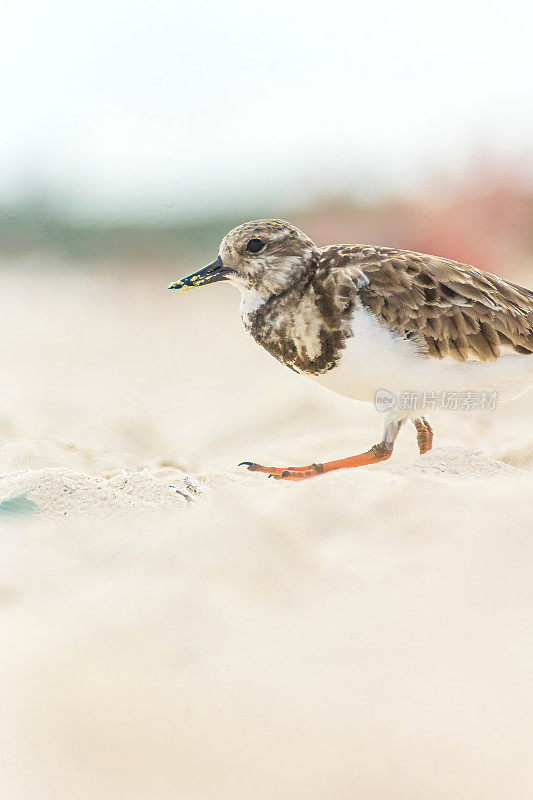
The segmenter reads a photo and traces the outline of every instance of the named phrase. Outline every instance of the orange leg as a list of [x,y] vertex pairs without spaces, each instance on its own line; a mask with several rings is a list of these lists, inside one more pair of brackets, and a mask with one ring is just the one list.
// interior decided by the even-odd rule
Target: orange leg
[[433,437],[433,430],[425,418],[421,417],[413,420],[413,422],[417,431],[417,438],[420,454],[424,454],[432,449]]
[[251,462],[242,462],[238,466],[245,465],[249,471],[266,473],[277,480],[301,481],[331,471],[347,468],[370,465],[387,460],[392,455],[393,445],[387,442],[381,442],[364,453],[354,456],[323,463],[317,463],[301,467],[267,467]]

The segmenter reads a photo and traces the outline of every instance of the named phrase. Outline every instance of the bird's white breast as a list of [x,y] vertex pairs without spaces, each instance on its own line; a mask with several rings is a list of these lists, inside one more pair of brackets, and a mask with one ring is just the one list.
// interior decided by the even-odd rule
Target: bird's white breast
[[384,388],[394,391],[396,387],[403,384],[417,356],[417,348],[414,343],[396,335],[379,323],[376,317],[362,306],[353,313],[352,324],[353,335],[347,342],[336,367],[324,374],[311,377],[325,387],[339,394],[358,400],[373,401],[377,390]]
[[422,353],[415,341],[403,338],[382,324],[372,312],[361,306],[355,310],[352,321],[353,335],[347,342],[337,366],[325,374],[309,377],[336,393],[358,400],[373,402],[378,389],[388,390],[398,397],[404,392],[497,392],[502,399],[516,396],[533,384],[533,355],[504,354],[495,362],[469,361],[462,363],[450,358],[438,359]]

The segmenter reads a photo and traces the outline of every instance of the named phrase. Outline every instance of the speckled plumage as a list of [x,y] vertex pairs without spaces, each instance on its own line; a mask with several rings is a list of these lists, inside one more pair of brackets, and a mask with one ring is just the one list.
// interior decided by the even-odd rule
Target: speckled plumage
[[299,371],[314,375],[325,373],[335,366],[347,339],[352,335],[351,316],[357,301],[357,286],[366,279],[358,270],[337,270],[317,259],[310,263],[310,270],[292,286],[280,295],[273,296],[244,319],[245,325],[256,341],[281,362]]
[[417,341],[421,352],[436,358],[450,357],[461,362],[468,360],[491,361],[497,359],[505,348],[524,355],[533,354],[533,292],[473,267],[430,255],[366,245],[334,245],[314,250],[306,268],[283,292],[271,296],[245,320],[245,324],[257,341],[274,356],[287,365],[312,374],[320,374],[334,367],[347,338],[352,335],[350,317],[355,305],[361,303],[397,335]]
[[370,281],[360,292],[362,303],[389,327],[399,334],[416,338],[427,347],[428,355],[439,358],[447,356],[462,362],[470,358],[481,361],[492,361],[499,357],[504,346],[524,355],[533,353],[533,292],[473,267],[446,259],[412,252],[389,249],[342,246],[333,248],[335,261],[341,253],[360,266]]

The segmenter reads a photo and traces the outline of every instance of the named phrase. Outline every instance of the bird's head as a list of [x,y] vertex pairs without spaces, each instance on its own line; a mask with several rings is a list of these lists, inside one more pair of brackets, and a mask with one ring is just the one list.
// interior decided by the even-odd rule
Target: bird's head
[[231,282],[243,292],[252,291],[264,298],[279,294],[289,288],[312,268],[318,257],[318,248],[304,233],[289,223],[279,220],[255,220],[237,227],[228,233],[222,241],[217,259],[206,267],[173,284],[169,288],[187,292],[191,288],[224,280]]

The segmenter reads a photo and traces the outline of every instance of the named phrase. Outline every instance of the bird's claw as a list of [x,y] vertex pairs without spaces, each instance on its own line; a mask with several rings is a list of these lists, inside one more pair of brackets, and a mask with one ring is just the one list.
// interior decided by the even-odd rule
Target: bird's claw
[[266,473],[267,477],[276,480],[300,481],[321,474],[322,470],[322,465],[313,464],[307,467],[286,467],[282,468],[268,467],[253,462],[243,461],[237,466],[246,466],[248,471]]
[[242,461],[244,462],[240,462],[238,466],[246,466],[247,470],[250,471],[261,471],[265,472],[270,471],[266,468],[262,467],[263,466],[254,462],[246,461]]
[[282,468],[264,466],[255,462],[243,461],[238,464],[238,466],[246,466],[248,471],[265,473],[270,478],[272,477],[280,479],[279,478],[282,472]]

